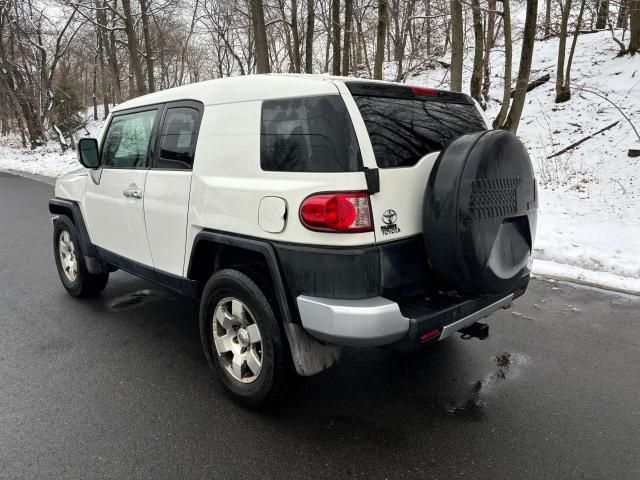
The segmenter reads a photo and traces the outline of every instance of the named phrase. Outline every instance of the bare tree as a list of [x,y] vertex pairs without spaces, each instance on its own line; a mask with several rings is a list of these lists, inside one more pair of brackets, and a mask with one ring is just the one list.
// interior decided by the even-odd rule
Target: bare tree
[[630,31],[629,46],[628,51],[633,55],[640,51],[640,0],[628,0],[629,4],[630,16]]
[[512,63],[512,35],[510,11],[510,0],[503,0],[503,11],[502,15],[503,19],[503,26],[505,46],[505,52],[503,97],[502,101],[501,108],[493,124],[493,128],[504,128],[504,125],[510,105],[511,91]]
[[482,14],[479,0],[471,0],[473,24],[475,43],[473,65],[472,74],[470,82],[470,96],[481,104],[484,104],[484,100],[481,95],[483,74],[484,44],[484,32]]
[[149,23],[149,14],[148,9],[150,0],[139,0],[141,14],[142,26],[145,49],[145,58],[147,66],[148,92],[155,92],[154,60],[153,59],[153,48],[151,42],[151,37]]
[[530,75],[535,39],[537,15],[537,0],[527,0],[525,24],[518,76],[512,104],[503,128],[514,133],[517,131],[522,114]]
[[269,55],[264,17],[264,6],[262,0],[250,0],[252,22],[255,42],[256,62],[257,73],[270,73],[271,71],[269,59]]
[[300,50],[300,43],[298,25],[298,4],[297,0],[291,0],[291,25],[292,45],[294,69],[294,72],[299,73],[302,71],[302,62]]
[[340,18],[340,0],[331,0],[331,21],[332,27],[331,31],[333,60],[332,61],[332,75],[340,75],[340,39],[341,35]]
[[378,20],[376,32],[376,46],[373,78],[378,80],[382,80],[382,68],[384,59],[385,47],[385,41],[387,34],[388,15],[387,0],[378,0]]
[[459,0],[450,0],[451,16],[451,60],[450,87],[452,91],[462,91],[462,81],[464,38],[462,10],[462,6]]
[[314,0],[307,0],[307,12],[306,16],[307,22],[306,28],[305,51],[305,73],[313,73],[313,55],[314,33],[315,14],[314,11]]
[[577,40],[581,26],[585,5],[585,0],[581,0],[579,13],[574,32],[569,56],[565,66],[565,54],[567,31],[567,25],[571,7],[571,0],[566,0],[562,12],[562,19],[561,34],[558,57],[556,84],[556,95],[555,102],[560,103],[568,101],[571,97],[571,70],[573,58],[575,51]]
[[353,9],[353,0],[345,0],[344,42],[342,52],[342,75],[347,76],[349,73],[351,64],[350,57],[352,38]]
[[546,0],[545,10],[544,31],[544,37],[545,39],[549,38],[550,34],[551,22],[551,17],[552,1],[550,0]]
[[[135,91],[137,95],[144,95],[146,92],[146,88],[144,78],[137,47],[138,43],[137,36],[135,30],[135,20],[131,8],[130,0],[122,0],[123,18],[127,40],[127,46],[129,54],[129,62],[130,70],[135,80]],[[130,88],[130,92],[132,92],[133,88]]]
[[595,28],[601,30],[607,28],[609,12],[609,0],[601,0],[598,7],[597,12],[597,17],[596,24]]

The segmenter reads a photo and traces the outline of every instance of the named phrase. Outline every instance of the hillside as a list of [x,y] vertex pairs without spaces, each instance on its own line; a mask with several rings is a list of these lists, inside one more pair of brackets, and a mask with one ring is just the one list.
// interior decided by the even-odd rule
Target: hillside
[[[580,36],[573,66],[574,87],[573,97],[568,103],[554,105],[554,85],[552,81],[529,92],[518,134],[529,148],[539,183],[540,208],[535,253],[534,271],[539,274],[557,276],[633,291],[640,291],[640,158],[629,158],[626,151],[635,142],[633,130],[610,103],[577,87],[582,86],[605,95],[621,107],[640,129],[640,56],[616,58],[617,48],[607,32]],[[71,151],[61,154],[59,146],[52,142],[33,151],[21,149],[18,137],[0,139],[0,168],[55,177],[78,167],[75,152]],[[558,39],[537,42],[534,55],[532,79],[548,73],[554,78]],[[504,60],[499,45],[492,56],[493,80],[487,114],[493,119],[498,110],[503,86],[501,79]],[[436,69],[409,79],[409,83],[446,88],[446,71]],[[546,157],[619,119],[619,123],[607,131],[595,136],[569,152],[551,159]],[[102,126],[102,121],[88,120],[86,134],[95,136]],[[517,62],[520,46],[514,45],[514,56]],[[465,71],[466,82],[471,71]]]

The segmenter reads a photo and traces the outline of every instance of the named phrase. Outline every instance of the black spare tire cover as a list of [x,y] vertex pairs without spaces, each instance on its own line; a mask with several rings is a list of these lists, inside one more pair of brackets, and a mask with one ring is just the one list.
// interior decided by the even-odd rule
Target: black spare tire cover
[[527,274],[535,235],[537,216],[537,197],[534,174],[529,156],[522,142],[513,134],[500,130],[490,130],[462,136],[452,142],[438,157],[429,178],[424,199],[423,220],[423,232],[429,262],[434,272],[444,284],[442,289],[455,290],[460,293],[487,296],[498,295],[514,290],[523,276]]

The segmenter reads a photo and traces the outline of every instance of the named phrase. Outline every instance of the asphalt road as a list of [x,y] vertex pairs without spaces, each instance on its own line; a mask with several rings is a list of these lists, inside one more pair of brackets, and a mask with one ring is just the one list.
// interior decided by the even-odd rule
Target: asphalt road
[[640,298],[567,284],[536,280],[514,308],[491,317],[491,335],[487,341],[450,339],[412,357],[378,349],[346,351],[339,366],[309,379],[297,394],[274,413],[257,415],[230,402],[209,372],[199,343],[196,305],[121,272],[115,273],[101,298],[81,301],[66,295],[55,272],[47,201],[52,194],[52,186],[0,172],[0,478],[333,478],[525,478],[640,478]]

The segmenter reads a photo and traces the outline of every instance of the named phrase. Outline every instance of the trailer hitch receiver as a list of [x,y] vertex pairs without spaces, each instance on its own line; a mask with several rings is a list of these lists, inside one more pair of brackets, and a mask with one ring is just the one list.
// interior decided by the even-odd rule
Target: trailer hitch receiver
[[481,340],[485,340],[489,334],[489,326],[490,325],[478,322],[474,322],[473,324],[458,331],[462,334],[461,338],[466,340],[473,338],[477,338]]

